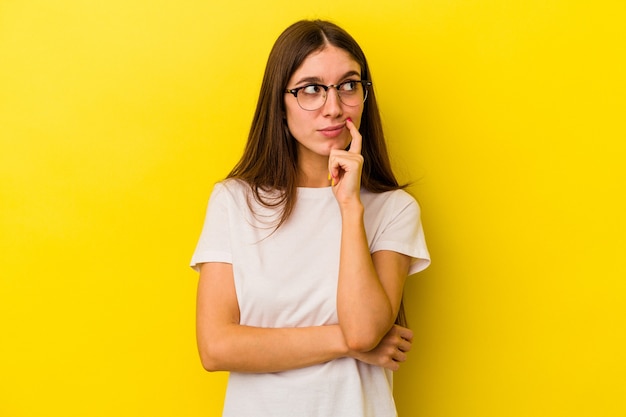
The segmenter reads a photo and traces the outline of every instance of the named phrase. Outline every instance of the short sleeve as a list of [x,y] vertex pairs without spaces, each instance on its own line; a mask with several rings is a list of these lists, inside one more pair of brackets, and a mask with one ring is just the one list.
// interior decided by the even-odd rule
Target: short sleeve
[[430,255],[428,251],[425,239],[423,227],[421,221],[421,211],[419,206],[415,199],[407,193],[401,190],[395,192],[392,199],[388,203],[388,211],[385,216],[385,223],[382,227],[371,248],[371,253],[382,250],[388,250],[397,252],[411,257],[411,261],[409,269],[409,275],[422,271],[430,265]]
[[231,237],[229,213],[229,208],[232,204],[232,200],[227,190],[223,184],[219,183],[215,185],[210,197],[201,234],[194,253],[192,257],[190,265],[194,270],[199,271],[199,264],[209,262],[217,262],[232,263]]

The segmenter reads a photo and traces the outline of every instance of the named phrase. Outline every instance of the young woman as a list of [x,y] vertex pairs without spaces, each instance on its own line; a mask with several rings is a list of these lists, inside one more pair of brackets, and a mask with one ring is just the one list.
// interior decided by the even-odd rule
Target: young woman
[[430,264],[416,201],[399,186],[391,170],[368,64],[360,47],[350,35],[331,22],[319,21],[299,21],[283,31],[270,53],[253,122],[243,156],[225,180],[214,187],[202,233],[191,263],[200,273],[197,304],[197,336],[202,365],[209,371],[230,371],[223,416],[243,417],[284,416],[380,417],[395,416],[391,374],[406,358],[411,346],[412,331],[396,323],[400,310],[405,278]]

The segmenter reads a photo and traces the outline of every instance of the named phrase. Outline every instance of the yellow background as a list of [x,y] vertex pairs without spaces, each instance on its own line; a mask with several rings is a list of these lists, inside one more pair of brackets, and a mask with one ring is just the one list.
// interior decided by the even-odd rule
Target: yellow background
[[267,55],[275,38],[289,24],[300,18],[331,18],[356,36],[369,58],[395,164],[401,179],[415,181],[411,189],[420,202],[434,265],[406,285],[409,317],[416,334],[413,354],[395,378],[398,405],[401,417],[626,416],[626,303],[625,106],[626,9],[624,1],[530,0],[526,1],[446,0],[349,2],[344,0],[239,2],[140,0],[0,0],[0,416],[219,416],[226,375],[204,373],[197,357],[194,335],[195,274],[186,266],[198,237],[211,185],[225,175],[240,155],[250,123]]

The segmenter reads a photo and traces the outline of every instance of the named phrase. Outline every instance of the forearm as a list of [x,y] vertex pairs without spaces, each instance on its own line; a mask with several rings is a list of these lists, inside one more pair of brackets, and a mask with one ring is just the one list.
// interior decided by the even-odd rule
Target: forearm
[[245,326],[233,323],[199,333],[199,348],[203,366],[210,371],[226,371],[256,373],[276,372],[302,368],[322,363],[348,355],[349,352],[341,331],[338,325],[297,328],[264,328]]
[[352,349],[364,352],[373,349],[393,324],[395,318],[392,305],[388,295],[385,291],[374,266],[370,252],[363,222],[363,206],[359,203],[348,207],[342,207],[342,231],[340,251],[340,261],[337,303],[339,322],[348,346]]

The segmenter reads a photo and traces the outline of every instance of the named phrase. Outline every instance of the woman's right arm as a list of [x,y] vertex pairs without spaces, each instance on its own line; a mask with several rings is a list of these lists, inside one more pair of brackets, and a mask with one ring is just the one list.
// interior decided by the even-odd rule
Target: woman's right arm
[[266,373],[301,368],[325,362],[345,356],[349,353],[338,325],[297,328],[264,328],[239,325],[239,308],[235,290],[232,265],[227,263],[211,263],[201,264],[197,300],[197,341],[202,364],[209,371],[228,371],[258,373]]
[[239,308],[235,290],[232,264],[211,262],[201,264],[197,298],[197,342],[201,360],[205,369],[209,371],[228,371],[254,373],[268,373],[303,368],[343,357],[350,356],[368,363],[396,370],[400,362],[406,360],[406,353],[410,348],[411,331],[395,325],[374,350],[364,353],[349,351],[339,325],[320,326],[296,328],[263,328],[240,325]]

